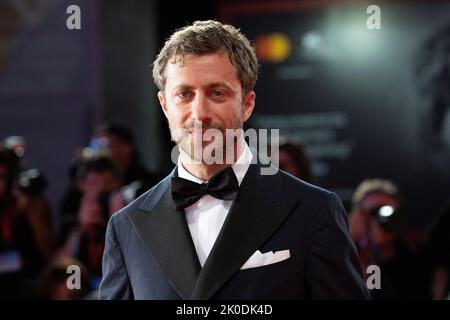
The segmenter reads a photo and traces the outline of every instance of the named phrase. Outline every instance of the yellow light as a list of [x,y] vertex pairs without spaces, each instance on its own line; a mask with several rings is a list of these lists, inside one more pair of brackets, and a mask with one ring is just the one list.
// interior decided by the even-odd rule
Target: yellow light
[[291,52],[291,43],[289,39],[286,35],[282,33],[276,32],[268,35],[264,35],[257,37],[256,42],[256,49],[259,60],[263,61],[278,63],[282,62],[288,58]]

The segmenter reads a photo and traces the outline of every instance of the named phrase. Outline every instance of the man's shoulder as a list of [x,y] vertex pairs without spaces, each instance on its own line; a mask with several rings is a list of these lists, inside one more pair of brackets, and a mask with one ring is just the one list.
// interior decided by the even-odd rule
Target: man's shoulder
[[298,196],[304,199],[308,199],[327,198],[331,196],[333,192],[316,185],[311,184],[296,177],[284,171],[280,170],[279,169],[278,173],[281,179],[283,186],[284,192],[289,196]]
[[[252,153],[256,156],[257,161],[255,165],[260,169],[259,173],[262,179],[261,181],[267,186],[265,188],[272,189],[271,191],[277,193],[281,193],[285,196],[290,197],[298,197],[304,200],[310,200],[315,201],[329,199],[334,197],[334,193],[330,191],[302,180],[282,170],[275,167],[267,158],[263,156],[254,149],[251,149]],[[271,174],[264,174],[261,169],[261,167],[266,167]],[[280,190],[273,190],[273,189],[280,187]]]
[[300,205],[297,208],[296,212],[310,221],[314,221],[322,226],[328,225],[328,226],[337,224],[345,225],[347,220],[347,213],[339,196],[334,192],[306,182],[280,170],[279,174],[283,182],[283,191],[286,195],[286,197],[296,199]]

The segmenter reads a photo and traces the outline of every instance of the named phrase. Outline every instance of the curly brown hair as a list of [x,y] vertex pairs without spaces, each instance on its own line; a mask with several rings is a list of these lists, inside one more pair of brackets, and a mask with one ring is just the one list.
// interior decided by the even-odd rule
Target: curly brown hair
[[254,48],[246,37],[234,26],[223,24],[217,21],[211,20],[197,21],[174,32],[165,43],[153,64],[153,75],[154,81],[159,90],[164,91],[166,79],[166,68],[168,62],[175,63],[181,59],[188,55],[200,55],[218,52],[222,50],[226,51],[231,61],[235,68],[242,85],[244,95],[253,89],[257,79],[258,69],[258,64]]

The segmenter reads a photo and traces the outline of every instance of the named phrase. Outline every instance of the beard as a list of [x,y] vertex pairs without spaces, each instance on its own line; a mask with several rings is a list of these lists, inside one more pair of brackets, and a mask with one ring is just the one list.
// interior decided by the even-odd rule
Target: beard
[[220,163],[225,163],[227,156],[230,152],[234,152],[234,144],[239,137],[227,135],[227,129],[237,130],[243,128],[243,123],[242,116],[236,116],[228,127],[217,123],[204,124],[198,121],[192,121],[181,127],[175,127],[169,120],[169,126],[172,140],[176,143],[178,147],[196,163],[205,163],[210,164],[216,161],[223,161]]

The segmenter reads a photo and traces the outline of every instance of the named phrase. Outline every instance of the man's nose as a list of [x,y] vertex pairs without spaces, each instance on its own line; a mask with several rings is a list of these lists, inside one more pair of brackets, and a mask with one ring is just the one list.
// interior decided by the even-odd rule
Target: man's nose
[[210,114],[210,108],[208,99],[202,94],[197,94],[195,98],[192,103],[191,110],[191,116],[192,120],[199,121],[203,123],[209,123],[211,119]]

